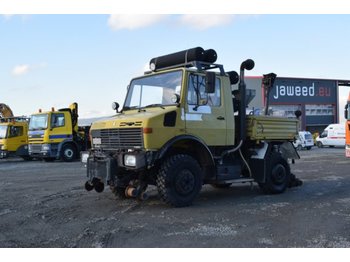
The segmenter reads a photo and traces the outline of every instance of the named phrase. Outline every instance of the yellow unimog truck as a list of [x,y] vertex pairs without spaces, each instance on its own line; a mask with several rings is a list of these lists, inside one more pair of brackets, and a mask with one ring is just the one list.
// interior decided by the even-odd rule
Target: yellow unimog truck
[[27,134],[28,130],[28,118],[24,117],[5,117],[0,119],[0,158],[6,158],[12,156],[20,156],[25,160],[29,160],[31,159],[28,153],[28,138]]
[[[105,184],[110,186],[112,192],[121,197],[134,197],[142,200],[147,198],[146,189],[148,185],[156,185],[161,198],[164,202],[176,207],[186,206],[191,204],[200,192],[203,184],[210,184],[218,188],[225,188],[236,182],[257,182],[263,192],[272,194],[284,192],[288,187],[299,183],[291,172],[289,163],[300,157],[291,143],[298,131],[298,120],[256,115],[246,115],[246,99],[232,100],[232,86],[238,82],[240,97],[246,98],[246,86],[244,80],[244,71],[254,68],[254,60],[248,59],[241,64],[240,75],[234,71],[226,72],[223,66],[215,63],[217,56],[213,49],[206,50],[198,47],[151,59],[150,64],[151,71],[131,80],[123,107],[119,112],[118,102],[113,106],[117,113],[114,117],[93,123],[90,132],[92,143],[92,149],[81,157],[87,168],[86,190],[104,191]],[[237,107],[239,112],[234,112]]]
[[53,107],[51,111],[43,112],[40,109],[38,113],[31,115],[28,134],[29,146],[28,148],[30,156],[48,161],[53,161],[56,159],[60,159],[67,162],[71,162],[79,157],[82,150],[86,150],[89,144],[88,127],[78,127],[78,103],[73,103],[67,108],[60,109],[56,111]]

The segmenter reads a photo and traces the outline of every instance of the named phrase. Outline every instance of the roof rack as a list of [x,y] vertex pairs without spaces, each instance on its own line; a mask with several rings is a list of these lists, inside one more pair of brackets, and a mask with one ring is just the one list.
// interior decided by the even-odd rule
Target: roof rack
[[185,67],[189,68],[192,67],[196,67],[198,71],[205,71],[215,69],[219,69],[221,75],[225,75],[225,71],[223,65],[219,64],[215,64],[201,61],[190,61],[190,62],[172,65],[167,67],[164,67],[150,71],[145,72],[145,74],[148,74],[153,72],[157,72],[165,70],[170,69]]

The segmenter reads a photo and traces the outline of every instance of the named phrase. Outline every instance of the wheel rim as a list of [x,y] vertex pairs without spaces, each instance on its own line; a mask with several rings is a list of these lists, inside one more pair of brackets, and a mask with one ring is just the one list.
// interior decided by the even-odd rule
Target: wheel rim
[[193,190],[195,186],[195,179],[193,174],[190,170],[186,169],[184,169],[176,176],[175,187],[177,192],[181,195],[186,195],[190,194]]
[[279,164],[275,166],[272,171],[271,178],[274,184],[275,184],[279,185],[284,183],[285,181],[286,175],[286,171],[285,167],[281,164]]
[[74,154],[74,153],[72,149],[69,148],[65,150],[64,153],[65,157],[70,158],[72,158]]

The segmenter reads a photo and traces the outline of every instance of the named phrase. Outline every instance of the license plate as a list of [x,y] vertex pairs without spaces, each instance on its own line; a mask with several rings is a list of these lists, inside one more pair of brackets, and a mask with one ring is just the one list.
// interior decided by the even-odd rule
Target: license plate
[[92,141],[94,145],[101,145],[101,138],[93,138],[93,141]]
[[81,153],[81,162],[85,164],[86,164],[89,156],[89,152],[84,152],[86,151],[82,152]]

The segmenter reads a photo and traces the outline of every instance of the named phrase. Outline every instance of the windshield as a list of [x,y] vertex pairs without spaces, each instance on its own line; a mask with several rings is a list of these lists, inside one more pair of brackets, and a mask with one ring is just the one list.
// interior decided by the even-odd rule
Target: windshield
[[[124,109],[138,108],[150,106],[159,106],[174,105],[176,102],[176,95],[180,96],[182,80],[182,71],[176,71],[160,74],[147,76],[133,80],[130,85],[126,100],[125,99]],[[175,103],[174,100],[174,95],[175,97]]]
[[311,133],[306,133],[305,135],[305,139],[313,139]]
[[48,114],[42,114],[38,115],[32,115],[30,121],[29,126],[29,130],[40,130],[45,129],[47,128],[48,118]]
[[5,125],[6,126],[0,125],[0,139],[2,139],[6,138],[7,130],[7,126]]

